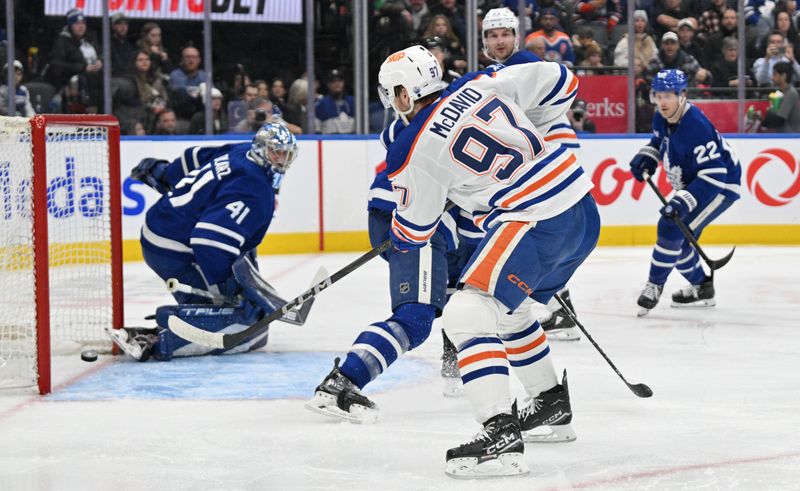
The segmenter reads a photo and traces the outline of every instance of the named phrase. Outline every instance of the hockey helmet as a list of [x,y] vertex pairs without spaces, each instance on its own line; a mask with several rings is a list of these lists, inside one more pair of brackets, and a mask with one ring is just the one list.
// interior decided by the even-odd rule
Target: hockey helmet
[[251,154],[258,163],[263,166],[271,166],[275,172],[282,174],[287,170],[298,155],[298,148],[295,136],[291,133],[283,122],[273,122],[263,125],[256,133],[252,142]]
[[[487,32],[494,29],[511,29],[516,39],[519,31],[519,20],[510,9],[506,7],[490,9],[485,16],[482,23],[482,36],[484,48],[484,54],[486,54],[487,46]],[[519,39],[515,40],[514,52],[518,51],[519,47]]]
[[651,88],[652,93],[661,92],[673,92],[677,95],[680,96],[683,91],[687,90],[688,85],[688,81],[685,73],[678,69],[666,69],[658,72],[652,83]]
[[[442,80],[442,69],[433,54],[423,46],[416,45],[394,53],[387,58],[380,67],[378,92],[384,107],[393,109],[405,119],[405,115],[409,114],[413,108],[413,103],[424,97],[444,89],[446,85]],[[411,100],[412,107],[405,111],[398,110],[394,105],[396,95],[395,91],[397,87],[405,88]]]

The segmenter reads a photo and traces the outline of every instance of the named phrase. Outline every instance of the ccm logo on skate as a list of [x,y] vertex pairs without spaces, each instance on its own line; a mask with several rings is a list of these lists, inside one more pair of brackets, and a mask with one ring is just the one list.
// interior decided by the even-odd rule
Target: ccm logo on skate
[[527,295],[530,295],[533,291],[525,282],[513,274],[508,274],[507,278],[511,283],[515,285]]
[[[751,162],[748,168],[746,179],[748,188],[758,201],[768,206],[782,206],[791,202],[800,192],[800,165],[791,153],[783,149],[774,148],[763,151],[755,158]],[[767,192],[761,182],[769,179],[764,177],[764,172],[760,172],[762,168],[772,163],[785,165],[791,174],[791,178],[787,179],[783,176],[770,179],[771,182],[789,183],[788,187],[781,193],[773,193]],[[772,165],[773,171],[780,166]],[[768,186],[774,189],[776,185]],[[759,179],[759,173],[763,178]],[[768,169],[767,175],[771,174]]]
[[501,452],[505,450],[511,446],[516,443],[517,439],[513,434],[508,434],[503,436],[502,435],[502,440],[491,445],[486,450],[489,455]]
[[[55,218],[68,218],[76,214],[76,210],[82,217],[93,218],[103,215],[104,207],[104,183],[100,177],[90,176],[77,178],[75,174],[75,158],[68,155],[65,159],[65,174],[56,176],[49,181],[47,188],[47,207],[49,215]],[[2,200],[3,214],[4,219],[8,220],[12,218],[13,209],[24,216],[29,213],[30,197],[32,190],[32,181],[28,178],[22,179],[17,183],[11,183],[11,162],[0,162],[0,196]]]
[[181,314],[188,316],[225,316],[234,315],[235,309],[233,308],[205,308],[187,308],[181,309]]

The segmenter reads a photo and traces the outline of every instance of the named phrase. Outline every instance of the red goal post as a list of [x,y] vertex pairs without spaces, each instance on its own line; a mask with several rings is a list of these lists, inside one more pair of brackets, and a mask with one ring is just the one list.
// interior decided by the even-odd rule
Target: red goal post
[[51,353],[74,352],[86,347],[111,352],[111,344],[103,331],[106,327],[121,328],[123,323],[119,124],[114,116],[94,115],[38,115],[28,120],[23,118],[0,118],[0,213],[0,387],[38,386],[40,394],[51,390]]

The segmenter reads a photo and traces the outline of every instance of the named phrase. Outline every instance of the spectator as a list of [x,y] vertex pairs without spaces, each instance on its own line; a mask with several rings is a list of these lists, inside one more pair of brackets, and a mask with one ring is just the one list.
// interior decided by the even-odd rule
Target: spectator
[[572,18],[565,4],[558,0],[539,0],[535,2],[534,16],[535,24],[540,28],[540,19],[541,11],[547,8],[554,8],[558,13],[559,24],[565,32],[573,33],[575,31],[573,28]]
[[153,67],[166,74],[171,72],[173,67],[172,63],[162,43],[162,32],[160,26],[154,22],[146,22],[142,28],[141,38],[138,43],[138,47],[151,55],[151,60]]
[[545,59],[546,50],[546,46],[544,37],[537,37],[532,39],[526,43],[526,49],[531,52],[538,56],[542,59]]
[[426,0],[407,0],[408,8],[411,18],[411,30],[418,36],[422,35],[422,34],[430,22],[431,14],[427,4]]
[[[68,97],[79,97],[82,101],[80,105],[74,104],[69,104],[72,110],[96,113],[100,102],[101,94],[101,71],[103,65],[97,54],[97,48],[87,40],[87,26],[83,12],[78,9],[71,9],[67,15],[67,24],[57,38],[52,49],[50,64],[46,72],[48,81],[57,87],[65,87],[69,82]],[[72,80],[77,76],[77,81]]]
[[[439,4],[431,8],[431,14],[435,16],[441,15],[445,17],[458,39],[460,44],[464,43],[466,39],[466,25],[463,7],[456,4],[456,0],[440,0]],[[440,33],[428,34],[426,33],[425,37],[429,37],[432,35],[437,35],[451,41]]]
[[648,70],[650,77],[654,76],[658,72],[665,69],[680,69],[687,75],[690,85],[695,86],[698,84],[707,84],[711,83],[711,76],[709,71],[702,68],[698,62],[694,57],[680,49],[678,37],[674,32],[668,31],[663,36],[661,40],[661,48],[656,58],[649,65]]
[[785,10],[780,10],[776,11],[773,11],[775,29],[783,34],[788,43],[788,47],[792,50],[795,59],[797,59],[799,43],[798,32],[793,23],[790,14]]
[[[463,69],[467,66],[463,58],[456,60],[454,57],[448,56],[446,49],[444,40],[437,36],[428,38],[424,38],[420,44],[430,51],[438,61],[443,70],[442,80],[448,83],[452,82],[464,73],[458,69]],[[458,66],[454,63],[459,62]]]
[[175,112],[170,109],[166,109],[157,116],[156,123],[154,130],[152,133],[158,135],[177,135],[177,120]]
[[[253,132],[259,129],[263,125],[269,123],[284,120],[273,111],[273,105],[269,99],[257,97],[248,103],[247,117],[238,123],[234,129],[235,132]],[[294,134],[302,134],[302,130],[300,126],[293,124],[284,121],[288,129]]]
[[[642,66],[648,66],[653,59],[657,56],[657,48],[654,40],[648,32],[648,14],[643,10],[636,10],[633,15],[635,36],[634,53],[634,57],[640,61]],[[628,41],[626,33],[615,47],[614,54],[614,65],[619,66],[628,66]]]
[[756,60],[753,66],[753,74],[756,81],[760,86],[769,86],[772,81],[771,74],[776,63],[783,62],[789,62],[794,71],[795,78],[800,78],[800,67],[794,57],[794,53],[781,32],[776,30],[771,32],[768,38],[768,43],[763,57]]
[[578,28],[573,36],[572,35],[573,50],[576,60],[582,60],[586,58],[586,56],[584,52],[586,47],[599,44],[594,38],[594,31],[590,28],[586,26],[583,26]]
[[695,38],[695,29],[693,19],[681,19],[678,24],[678,35],[680,48],[685,52],[693,56],[699,62],[704,59],[703,51],[702,47]]
[[443,15],[436,15],[431,20],[424,34],[424,38],[440,37],[445,40],[447,52],[456,55],[463,55],[464,53],[462,45],[459,39],[453,31],[449,20]]
[[253,81],[253,85],[255,85],[258,90],[258,97],[266,98],[270,98],[269,90],[269,86],[265,80],[260,79]]
[[137,136],[142,136],[146,135],[146,132],[145,127],[141,121],[135,121],[133,127],[131,134]]
[[[528,33],[533,31],[533,20],[537,13],[536,10],[537,6],[535,0],[524,0],[525,5],[524,12],[520,29],[522,33]],[[509,9],[515,16],[519,16],[518,12],[519,0],[503,0],[498,7],[504,7]]]
[[133,64],[133,77],[136,85],[139,105],[144,109],[142,119],[146,127],[152,127],[159,114],[167,109],[169,100],[167,91],[162,79],[162,75],[158,69],[153,65],[151,56],[142,49],[136,52]]
[[539,37],[543,38],[545,42],[545,54],[543,58],[548,61],[558,62],[571,67],[575,62],[575,57],[571,40],[567,34],[556,29],[558,26],[558,10],[549,8],[543,10],[540,19],[542,29],[527,36],[525,41],[527,47],[529,42],[533,39]]
[[704,41],[717,32],[719,32],[722,18],[726,9],[726,0],[710,0],[710,1],[707,7],[700,16],[697,37],[701,42]]
[[652,133],[652,122],[655,110],[654,106],[650,101],[650,85],[647,80],[645,70],[647,65],[642,63],[640,58],[634,57],[635,93],[635,131],[638,133]]
[[[211,90],[212,108],[212,118],[213,134],[222,134],[227,132],[228,128],[227,116],[222,108],[223,104],[223,95],[221,91],[213,86]],[[189,131],[190,134],[205,134],[205,109],[194,114],[190,122]],[[205,106],[206,96],[205,85],[201,86],[201,98]]]
[[206,72],[200,69],[201,59],[199,50],[192,46],[187,46],[182,51],[180,66],[170,73],[170,92],[171,105],[180,119],[190,120],[194,113],[202,109],[199,87],[201,83],[208,82],[208,77]]
[[344,78],[339,70],[335,69],[328,72],[327,81],[328,94],[321,98],[316,104],[315,110],[316,118],[320,120],[322,134],[345,134],[354,132],[354,100],[352,96],[346,94]]
[[[680,20],[690,18],[690,13],[681,0],[656,0],[654,11],[655,19],[655,30],[656,34],[660,39],[667,32],[677,32],[678,28],[678,24]],[[692,19],[695,23],[697,19]]]
[[567,112],[568,119],[575,133],[596,133],[596,126],[594,122],[588,118],[586,102],[580,99],[575,99],[571,107]]
[[573,22],[575,26],[585,26],[590,27],[594,31],[595,37],[599,44],[605,45],[608,37],[619,22],[621,17],[621,7],[620,0],[578,0],[575,5],[575,11],[573,15]]
[[[738,39],[738,15],[735,9],[726,8],[723,13],[719,30],[707,38],[704,47],[704,66],[710,66],[718,58],[722,48],[722,40],[726,37],[732,37]],[[746,32],[745,47],[745,60],[753,60],[756,56],[756,37],[752,34]]]
[[242,97],[242,101],[248,103],[260,96],[259,95],[259,91],[257,86],[253,84],[249,84],[245,86],[245,88]]
[[312,132],[307,127],[307,109],[308,83],[306,79],[302,78],[296,80],[291,84],[287,101],[286,109],[284,112],[284,117],[287,124],[291,124],[299,127],[302,133],[308,133]]
[[[31,117],[35,114],[30,99],[30,95],[28,89],[22,84],[23,74],[23,64],[19,61],[14,59],[13,64],[15,76],[14,82],[15,90],[15,104],[16,112],[11,116]],[[8,116],[9,87],[5,83],[0,88],[0,115]],[[3,68],[4,75],[8,68],[7,62]],[[5,76],[2,81],[6,81]]]
[[762,126],[770,128],[775,128],[778,132],[785,133],[793,133],[800,132],[800,98],[797,91],[792,84],[792,81],[795,71],[789,62],[777,62],[773,68],[772,81],[780,90],[783,94],[782,98],[777,109],[771,108],[767,111]]
[[119,77],[128,73],[133,63],[134,56],[136,49],[128,39],[129,21],[122,13],[116,13],[111,18],[112,25],[111,46],[111,64],[113,77]]
[[269,98],[275,106],[281,110],[281,113],[285,112],[287,103],[286,99],[287,93],[285,82],[282,78],[274,78],[269,89]]
[[[739,86],[738,73],[738,44],[736,38],[728,37],[723,39],[721,58],[711,65],[711,70],[714,87],[730,88]],[[752,79],[747,75],[745,75],[747,87],[752,85]],[[736,97],[736,93],[723,94],[723,97]]]
[[[594,67],[603,67],[602,58],[602,51],[600,47],[596,42],[592,45],[587,46],[584,52],[586,58],[582,60],[579,65],[579,68]],[[586,76],[597,75],[603,75],[602,71],[592,70],[584,70],[577,70],[578,75]]]

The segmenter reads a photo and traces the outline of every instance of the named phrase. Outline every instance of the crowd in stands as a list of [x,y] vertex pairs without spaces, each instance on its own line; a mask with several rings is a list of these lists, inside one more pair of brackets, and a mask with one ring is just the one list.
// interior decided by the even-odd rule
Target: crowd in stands
[[[252,80],[245,65],[239,64],[234,72],[216,76],[212,83],[203,69],[201,49],[189,43],[171,51],[164,46],[162,29],[157,22],[132,22],[119,13],[112,17],[111,61],[113,110],[127,134],[164,134],[205,133],[206,84],[212,84],[213,133],[250,132],[263,122],[282,117],[294,133],[353,133],[356,104],[348,88],[352,86],[352,0],[318,0],[317,46],[320,80],[315,82],[318,93],[313,128],[307,127],[306,99],[310,84],[304,73],[293,73],[267,80]],[[798,21],[800,17],[796,0],[746,0],[744,12],[737,12],[735,0],[636,0],[634,16],[633,65],[636,78],[637,131],[648,132],[653,108],[649,101],[649,83],[659,70],[678,67],[688,74],[693,97],[735,98],[738,84],[737,67],[739,56],[737,23],[740,14],[745,17],[744,61],[749,98],[766,98],[766,93],[782,85],[788,90],[800,79]],[[521,46],[545,59],[566,65],[583,77],[626,73],[628,63],[627,0],[526,0]],[[68,13],[62,30],[43,57],[48,62],[37,71],[15,59],[17,114],[25,116],[37,112],[90,113],[102,111],[102,50],[83,13],[76,8]],[[372,88],[380,63],[393,52],[418,42],[426,46],[439,58],[450,80],[466,72],[466,22],[463,0],[373,0],[369,4],[369,63]],[[507,7],[517,14],[518,0],[477,0],[479,43],[482,16],[491,8]],[[376,100],[370,104],[370,131],[378,131],[386,119],[381,106]],[[764,117],[764,125],[782,130],[800,114],[774,119],[775,114]],[[0,113],[7,113],[8,89],[0,86]],[[302,46],[284,48],[298,50],[296,67],[304,67]],[[486,66],[494,62],[479,49],[479,65]],[[269,60],[269,47],[261,58]],[[36,84],[35,96],[29,89]]]

